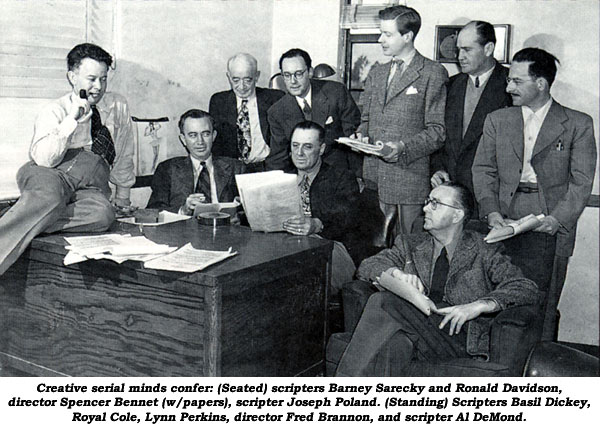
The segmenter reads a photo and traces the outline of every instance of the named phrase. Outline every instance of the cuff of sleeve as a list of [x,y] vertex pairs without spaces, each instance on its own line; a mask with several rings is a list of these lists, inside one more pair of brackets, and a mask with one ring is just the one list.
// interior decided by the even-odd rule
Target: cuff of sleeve
[[497,212],[501,213],[500,209],[496,201],[492,198],[483,198],[479,203],[479,214],[481,219],[485,219],[489,214],[493,212]]
[[116,186],[115,198],[122,199],[129,199],[130,197],[130,190],[132,190],[128,187],[126,187]]

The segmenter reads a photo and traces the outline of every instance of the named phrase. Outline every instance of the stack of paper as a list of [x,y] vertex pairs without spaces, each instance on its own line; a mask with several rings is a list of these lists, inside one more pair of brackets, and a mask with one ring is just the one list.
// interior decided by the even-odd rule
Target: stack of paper
[[68,265],[90,259],[109,259],[121,264],[124,260],[145,261],[167,254],[177,249],[176,247],[170,247],[166,245],[157,244],[143,236],[137,236],[114,234],[107,234],[103,235],[98,235],[74,237],[64,237],[69,244],[65,248],[69,251],[65,257],[64,264]]
[[136,223],[135,217],[130,217],[118,218],[117,220],[124,223],[133,224],[144,226],[156,226],[175,222],[189,219],[191,216],[184,215],[163,210],[159,214],[159,221],[150,223]]
[[385,156],[391,153],[392,148],[383,144],[385,143],[378,141],[373,144],[363,141],[346,137],[341,137],[335,140],[342,144],[346,145],[355,150],[368,154],[379,156]]
[[150,260],[144,263],[144,268],[183,272],[195,272],[233,256],[238,252],[232,252],[232,248],[229,248],[228,251],[216,251],[200,250],[194,249],[190,242],[176,251],[164,256]]
[[248,221],[253,231],[262,231],[266,232],[283,231],[283,222],[292,217],[302,215],[300,194],[296,174],[286,174],[281,170],[272,171],[257,173],[236,175],[237,186]]
[[535,214],[530,214],[522,218],[514,221],[503,227],[496,228],[492,229],[484,239],[485,242],[490,243],[498,242],[512,237],[518,234],[530,231],[535,229],[541,225],[545,214],[533,215]]

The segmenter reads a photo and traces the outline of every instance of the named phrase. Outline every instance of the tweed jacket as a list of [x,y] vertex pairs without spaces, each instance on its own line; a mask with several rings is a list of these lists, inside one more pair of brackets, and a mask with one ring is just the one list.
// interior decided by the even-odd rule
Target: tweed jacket
[[369,73],[359,103],[362,112],[361,123],[358,131],[369,136],[371,142],[403,141],[405,145],[405,152],[396,163],[388,163],[375,156],[369,156],[364,158],[363,173],[364,179],[377,184],[380,201],[391,204],[421,204],[430,189],[430,155],[442,146],[445,138],[444,113],[448,75],[446,69],[438,63],[425,58],[417,52],[411,62],[401,75],[395,74],[386,97],[386,85],[390,70],[390,63],[374,66]]
[[[450,305],[467,304],[482,298],[494,300],[502,310],[514,306],[540,303],[541,294],[536,284],[523,276],[519,268],[512,264],[508,256],[503,253],[501,244],[488,244],[483,241],[483,234],[470,230],[464,230],[450,262],[443,300]],[[357,274],[360,279],[372,281],[388,268],[395,267],[404,269],[407,258],[405,243],[410,252],[418,275],[429,295],[431,285],[430,280],[433,267],[432,262],[434,245],[432,236],[426,232],[398,236],[392,248],[384,250],[378,254],[363,261],[358,270]],[[489,355],[489,330],[493,318],[479,317],[467,324],[467,352],[472,355]]]
[[480,138],[483,132],[483,126],[485,118],[492,111],[512,105],[511,97],[506,91],[506,79],[509,69],[497,63],[486,84],[466,130],[463,129],[463,124],[465,97],[469,76],[465,73],[460,73],[451,77],[448,85],[448,89],[445,112],[446,140],[443,148],[436,152],[432,158],[432,173],[441,170],[447,171],[451,180],[466,186],[473,192],[472,176],[471,169]]
[[[324,155],[324,159],[328,156],[334,146],[340,146],[334,140],[339,137],[352,135],[360,123],[360,112],[355,102],[347,90],[341,83],[324,80],[311,80],[312,98],[311,102],[312,114],[312,120],[325,128],[325,142],[327,146]],[[294,96],[288,93],[270,108],[268,112],[268,117],[271,133],[271,154],[267,160],[267,169],[290,169],[291,163],[289,159],[290,140],[293,129],[297,124],[305,120],[303,113]],[[339,165],[343,168],[348,165]]]
[[[194,193],[195,187],[192,162],[188,156],[169,159],[159,164],[154,174],[151,186],[152,192],[147,208],[156,208],[177,213],[190,194]],[[244,167],[241,162],[230,158],[213,156],[213,163],[217,195],[219,202],[231,202],[238,194],[234,175],[243,173]]]
[[[209,112],[215,121],[215,129],[217,132],[217,136],[213,144],[212,153],[217,156],[222,156],[239,159],[241,155],[238,148],[237,141],[237,101],[233,90],[214,93],[210,98],[209,107]],[[278,90],[261,88],[257,87],[256,92],[259,120],[262,135],[266,144],[269,145],[270,141],[270,132],[267,117],[267,110],[284,95],[283,91]]]
[[[565,107],[553,101],[539,133],[533,149],[531,164],[536,174],[543,203],[544,214],[554,216],[561,225],[557,233],[556,255],[568,257],[573,253],[577,221],[585,206],[591,193],[596,164],[596,147],[591,116]],[[504,216],[508,216],[509,208],[520,181],[524,151],[523,120],[521,107],[512,107],[491,113],[486,119],[482,138],[477,151],[472,169],[474,190],[482,218],[493,212],[499,212]]]

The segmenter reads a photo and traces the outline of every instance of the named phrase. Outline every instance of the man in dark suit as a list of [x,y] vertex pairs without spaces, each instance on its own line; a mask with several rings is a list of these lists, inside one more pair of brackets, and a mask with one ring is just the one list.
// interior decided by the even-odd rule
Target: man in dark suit
[[471,168],[477,147],[483,131],[484,120],[488,113],[512,104],[510,97],[506,92],[506,79],[509,69],[497,63],[493,56],[496,40],[493,25],[483,21],[472,21],[464,26],[457,38],[458,58],[462,72],[451,77],[449,81],[445,112],[446,140],[443,148],[436,152],[432,158],[432,170],[435,171],[430,181],[433,187],[450,180],[463,184],[473,191]]
[[[514,306],[538,303],[540,296],[536,284],[523,276],[520,270],[502,253],[502,244],[486,244],[478,232],[462,229],[472,213],[473,203],[469,190],[460,184],[446,183],[432,189],[423,209],[425,213],[424,232],[398,236],[393,247],[363,261],[356,275],[363,280],[376,283],[385,271],[396,278],[396,282],[386,290],[371,295],[351,339],[339,363],[336,376],[379,376],[383,375],[402,376],[410,372],[410,361],[440,361],[459,357],[478,356],[489,356],[489,331],[493,318],[480,316]],[[397,287],[414,287],[437,305],[429,317],[401,297]]]
[[398,214],[398,229],[406,233],[410,231],[414,220],[421,213],[422,203],[430,189],[430,155],[441,147],[445,138],[444,112],[448,74],[444,67],[438,63],[425,58],[414,48],[414,40],[421,26],[421,18],[415,9],[404,6],[392,6],[379,12],[381,35],[379,39],[384,55],[393,57],[389,63],[375,65],[370,71],[359,103],[362,111],[361,124],[357,134],[358,138],[368,137],[370,142],[382,141],[388,148],[388,152],[384,157],[368,156],[364,159],[363,177],[368,188],[377,188],[381,210],[389,217]]
[[297,235],[308,235],[317,234],[322,237],[335,241],[332,265],[332,291],[337,292],[345,282],[351,281],[356,267],[348,252],[358,244],[352,232],[357,227],[359,188],[355,176],[348,170],[329,165],[321,159],[327,145],[324,143],[325,131],[319,124],[309,121],[302,121],[295,126],[291,135],[291,157],[298,174],[298,184],[301,195],[303,215],[289,219],[282,225],[287,232]]
[[[510,67],[507,90],[516,106],[492,112],[485,120],[483,135],[476,154],[472,170],[475,194],[480,208],[480,215],[493,228],[505,226],[513,219],[518,219],[530,214],[545,214],[541,225],[535,230],[509,239],[505,243],[523,249],[522,257],[539,258],[539,262],[533,264],[534,271],[528,277],[538,276],[538,282],[548,282],[552,277],[554,294],[549,296],[549,305],[556,305],[562,290],[568,259],[573,252],[577,222],[591,194],[596,163],[596,147],[591,116],[565,107],[552,99],[550,89],[556,75],[557,59],[547,52],[536,48],[527,48],[516,53]],[[544,326],[544,337],[552,338],[554,327],[549,320]]]
[[308,53],[300,49],[291,49],[281,56],[279,64],[286,88],[288,93],[269,109],[268,118],[271,130],[271,155],[267,161],[267,169],[291,169],[289,158],[289,151],[291,134],[296,124],[306,120],[316,122],[325,129],[325,151],[322,159],[328,164],[351,170],[360,176],[360,156],[333,141],[339,137],[352,135],[360,123],[360,113],[353,99],[345,87],[337,82],[312,79],[313,71],[311,59]]
[[244,166],[240,161],[230,158],[213,156],[211,150],[217,133],[214,129],[212,117],[205,111],[192,109],[182,115],[179,122],[180,139],[190,156],[171,158],[159,164],[154,174],[151,186],[152,192],[147,208],[156,208],[187,215],[191,215],[198,204],[205,203],[231,202],[237,194],[235,174],[244,173]]
[[217,136],[213,146],[213,154],[241,160],[246,166],[248,172],[257,172],[265,170],[265,159],[270,155],[270,132],[267,117],[267,110],[284,95],[282,91],[255,87],[260,75],[257,66],[257,60],[252,56],[245,53],[239,53],[229,59],[227,65],[227,76],[232,90],[215,93],[211,98],[209,104],[209,112],[214,119]]

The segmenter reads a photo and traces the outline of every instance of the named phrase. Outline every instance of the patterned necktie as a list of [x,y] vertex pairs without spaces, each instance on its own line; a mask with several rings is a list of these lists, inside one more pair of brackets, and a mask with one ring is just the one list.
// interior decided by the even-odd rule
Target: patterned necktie
[[113,164],[116,154],[112,137],[108,129],[102,123],[100,115],[95,105],[91,105],[92,110],[91,123],[92,152],[103,157],[109,165]]
[[310,121],[312,120],[312,111],[311,107],[308,103],[306,99],[304,99],[304,104],[302,109],[303,115],[304,113],[305,120]]
[[310,185],[308,179],[308,175],[305,175],[299,184],[301,198],[302,208],[304,215],[308,217],[312,215],[311,211],[310,200]]
[[241,155],[241,160],[245,161],[248,159],[251,149],[251,136],[249,116],[248,105],[247,107],[248,99],[243,99],[238,113],[237,120],[237,132],[238,148]]
[[195,193],[200,193],[204,194],[205,198],[205,202],[211,203],[212,199],[211,196],[210,175],[207,167],[206,162],[202,161],[201,164],[201,170],[196,184]]
[[449,265],[446,248],[444,247],[436,261],[434,268],[431,284],[431,288],[430,290],[429,297],[433,302],[438,303],[442,301],[444,294],[445,285],[448,275],[449,269]]

